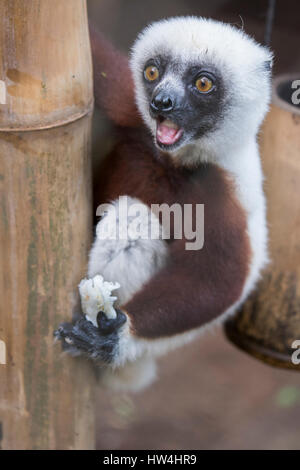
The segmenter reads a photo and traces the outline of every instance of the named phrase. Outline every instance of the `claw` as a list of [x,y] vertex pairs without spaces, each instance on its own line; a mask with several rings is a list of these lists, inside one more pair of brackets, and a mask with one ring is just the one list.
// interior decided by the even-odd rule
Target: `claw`
[[69,337],[67,336],[64,338],[66,343],[69,344],[73,344],[73,340]]

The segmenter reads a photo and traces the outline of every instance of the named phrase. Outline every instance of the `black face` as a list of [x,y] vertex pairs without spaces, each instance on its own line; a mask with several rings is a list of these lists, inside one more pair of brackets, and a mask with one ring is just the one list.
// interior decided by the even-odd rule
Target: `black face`
[[144,67],[144,78],[145,88],[149,101],[149,113],[157,122],[156,142],[159,147],[164,150],[173,150],[198,138],[215,128],[222,117],[224,109],[225,91],[221,75],[214,66],[206,64],[191,64],[182,70],[182,65],[177,64],[166,58],[155,58],[148,61]]

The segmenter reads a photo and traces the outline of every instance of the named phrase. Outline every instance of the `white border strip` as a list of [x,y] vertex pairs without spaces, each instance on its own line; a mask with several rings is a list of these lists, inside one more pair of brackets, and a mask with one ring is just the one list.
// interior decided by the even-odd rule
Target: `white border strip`
[[4,341],[0,340],[0,364],[5,365],[6,365],[6,345]]
[[5,105],[6,103],[6,85],[4,81],[0,80],[0,105]]

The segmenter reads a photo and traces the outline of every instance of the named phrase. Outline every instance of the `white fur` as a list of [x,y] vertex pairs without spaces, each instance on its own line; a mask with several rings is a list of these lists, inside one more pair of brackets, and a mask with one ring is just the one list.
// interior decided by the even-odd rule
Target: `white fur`
[[[189,17],[169,19],[152,24],[141,33],[132,50],[131,66],[135,83],[137,105],[146,124],[155,136],[156,123],[149,115],[149,103],[143,88],[143,70],[145,62],[156,55],[166,53],[183,66],[190,61],[199,61],[208,60],[222,71],[228,92],[226,98],[226,112],[219,126],[212,132],[200,139],[182,147],[173,153],[172,157],[183,165],[192,166],[202,162],[212,162],[226,170],[233,180],[238,198],[247,215],[248,231],[252,252],[249,274],[241,298],[220,317],[209,325],[216,324],[235,311],[254,287],[268,259],[267,244],[266,207],[263,191],[263,178],[257,142],[257,132],[267,111],[270,98],[270,75],[264,68],[264,62],[273,60],[269,50],[259,45],[241,31],[227,24],[201,18]],[[167,255],[167,248],[163,241],[146,240],[145,246],[141,243],[133,252],[132,262],[128,260],[129,253],[125,251],[126,243],[117,243],[114,247],[116,255],[109,263],[106,251],[113,248],[110,242],[100,243],[96,240],[90,256],[89,271],[90,276],[100,273],[105,279],[119,282],[123,288],[122,299],[128,300],[160,268],[155,260],[153,264],[152,252],[162,256],[163,263]],[[118,376],[120,379],[119,388],[124,387],[126,374],[132,385],[133,362],[138,360],[136,367],[138,374],[137,389],[155,375],[149,372],[148,358],[160,355],[199,336],[207,327],[201,327],[190,332],[174,336],[170,339],[147,340],[134,337],[130,334],[130,326],[129,321],[121,331],[119,345],[119,353],[114,365],[113,376],[106,376],[106,382],[117,386]],[[141,376],[143,360],[148,364],[145,381]],[[176,79],[167,76],[166,80]]]
[[[221,71],[226,88],[225,107],[225,114],[217,128],[198,140],[183,146],[171,153],[172,157],[183,165],[193,166],[203,162],[210,162],[220,166],[232,177],[238,198],[247,215],[248,231],[252,252],[252,258],[248,276],[241,298],[225,313],[229,314],[235,311],[256,284],[262,269],[268,261],[267,244],[266,205],[263,190],[263,178],[257,141],[257,133],[268,108],[271,94],[270,73],[265,67],[266,62],[272,63],[272,53],[266,48],[258,44],[242,31],[228,24],[209,19],[193,17],[179,17],[156,22],[147,27],[139,36],[132,49],[131,67],[135,83],[137,105],[146,124],[155,136],[157,122],[150,116],[148,98],[144,90],[143,71],[145,62],[157,55],[167,55],[181,65],[175,72],[184,74],[185,66],[191,63],[211,63]],[[171,80],[172,76],[168,76],[163,80]]]
[[[148,215],[140,218],[138,228],[142,223],[144,231],[148,233],[150,219],[153,225],[160,227],[158,231],[163,233],[158,219],[152,212],[150,217],[150,208],[137,199],[126,196],[122,196],[106,208],[106,212],[98,223],[96,231],[97,235],[89,255],[88,277],[93,277],[97,274],[101,274],[106,281],[119,282],[120,288],[114,293],[118,298],[117,304],[121,305],[125,303],[164,265],[167,255],[167,243],[161,239],[140,239],[135,231],[138,216],[128,218],[128,239],[118,239],[120,218],[120,214],[126,204],[126,210],[139,203]],[[118,349],[119,351],[110,369],[103,370],[102,381],[104,385],[113,389],[137,391],[142,389],[154,380],[156,375],[155,362],[149,356],[150,343],[146,341],[137,339],[130,334],[129,317],[127,322],[121,330]],[[111,239],[112,227],[116,228],[117,239]]]
[[[114,295],[118,296],[118,304],[124,304],[163,266],[167,253],[167,246],[166,242],[160,239],[155,240],[139,238],[136,232],[137,225],[136,223],[138,218],[138,228],[142,223],[144,231],[147,232],[150,218],[150,208],[137,199],[125,196],[123,196],[113,202],[111,207],[99,222],[96,231],[98,235],[95,240],[89,256],[88,276],[93,277],[97,274],[101,274],[106,281],[117,282],[120,284],[120,288],[116,290]],[[118,238],[119,218],[119,213],[125,205],[129,207],[138,204],[144,207],[145,211],[148,215],[141,218],[138,215],[129,217],[127,226],[128,230],[128,238],[122,239]],[[117,230],[117,239],[111,239],[111,229],[114,225]],[[158,218],[151,212],[151,219],[154,224],[160,226]]]
[[128,362],[123,366],[111,369],[107,368],[102,372],[101,381],[104,386],[115,391],[125,391],[138,392],[142,390],[152,383],[156,379],[157,373],[155,361],[150,357],[143,356],[131,362]]
[[199,162],[199,157],[203,160],[217,157],[225,148],[229,151],[234,147],[244,146],[250,135],[254,138],[267,110],[270,99],[270,75],[264,66],[265,62],[272,61],[272,54],[268,49],[257,44],[254,40],[238,29],[228,24],[209,19],[193,17],[179,17],[156,22],[147,27],[139,36],[132,49],[131,67],[135,84],[137,105],[146,124],[155,136],[156,128],[156,123],[149,113],[149,102],[144,90],[143,70],[146,62],[157,55],[167,54],[181,64],[182,73],[184,73],[184,66],[191,63],[211,63],[221,71],[227,89],[226,104],[227,109],[223,120],[217,130],[203,138],[196,145],[192,144],[175,153],[174,158],[180,159],[182,164],[190,165]]

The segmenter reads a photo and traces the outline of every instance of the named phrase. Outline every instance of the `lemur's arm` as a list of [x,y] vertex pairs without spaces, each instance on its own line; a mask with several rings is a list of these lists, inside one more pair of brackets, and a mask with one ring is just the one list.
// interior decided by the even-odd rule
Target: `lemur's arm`
[[148,282],[127,304],[123,306],[129,317],[133,334],[147,338],[155,338],[177,334],[199,326],[217,317],[229,307],[240,297],[247,274],[250,254],[245,215],[236,198],[234,189],[222,170],[212,165],[206,167],[193,179],[198,182],[193,186],[193,180],[172,167],[160,165],[147,152],[142,144],[120,143],[107,161],[107,171],[103,170],[103,179],[99,187],[105,200],[114,200],[120,195],[127,195],[138,198],[149,204],[166,202],[171,206],[176,200],[183,208],[185,203],[205,203],[204,244],[203,249],[190,251],[185,249],[186,240],[176,240],[169,244],[169,249],[167,265]]
[[105,39],[105,37],[92,26],[90,26],[90,34],[94,73],[94,91],[96,104],[105,111],[107,115],[115,124],[125,127],[138,127],[141,123],[141,119],[138,113],[135,103],[133,81],[127,57],[115,49],[110,42]]
[[[185,240],[178,240],[171,243],[168,264],[145,285],[126,305],[122,306],[115,320],[108,320],[101,311],[98,316],[98,328],[83,318],[73,325],[69,324],[62,325],[56,333],[56,337],[63,340],[64,348],[74,355],[81,354],[113,366],[121,366],[129,360],[134,360],[148,348],[155,347],[155,340],[169,337],[192,330],[205,324],[221,315],[240,298],[248,271],[249,247],[245,224],[237,208],[233,205],[230,212],[225,210],[224,217],[220,216],[216,231],[207,220],[205,231],[206,242],[203,249],[198,251],[186,251],[184,246]],[[216,218],[217,214],[206,214],[206,220]],[[231,225],[233,214],[236,222]]]
[[207,247],[197,251],[186,251],[184,247],[185,240],[179,240],[170,245],[170,251],[167,265],[140,291],[123,307],[130,320],[131,332],[133,336],[151,339],[173,336],[201,326],[213,320],[224,312],[240,298],[248,270],[248,246],[245,234],[236,227],[232,230],[227,227],[227,233],[220,233],[221,243],[218,242],[218,237],[211,233],[205,233],[215,238],[205,242]]
[[[112,333],[106,334],[103,328],[103,316],[99,316],[99,329],[81,320],[82,325],[69,326],[58,333],[60,338],[68,338],[68,350],[75,353],[80,352],[116,365],[120,365],[140,352],[142,338],[151,342],[156,339],[170,337],[200,327],[222,314],[240,298],[249,268],[250,251],[245,214],[236,199],[233,189],[220,170],[212,166],[198,176],[194,194],[181,192],[177,196],[181,204],[192,201],[205,203],[204,247],[200,250],[190,251],[185,249],[186,240],[175,240],[169,244],[169,254],[166,265],[126,304],[122,306],[117,318],[109,325]],[[194,187],[190,181],[189,187]]]
[[[124,307],[130,319],[132,335],[152,339],[171,336],[196,328],[214,319],[224,312],[240,298],[248,272],[251,254],[245,214],[237,201],[232,183],[227,179],[222,171],[213,166],[204,171],[202,177],[198,176],[200,183],[197,187],[194,194],[183,195],[181,203],[193,201],[205,203],[204,242],[203,248],[199,250],[186,250],[186,240],[175,240],[169,246],[169,254],[166,266],[149,281]],[[182,196],[178,195],[179,201]]]

